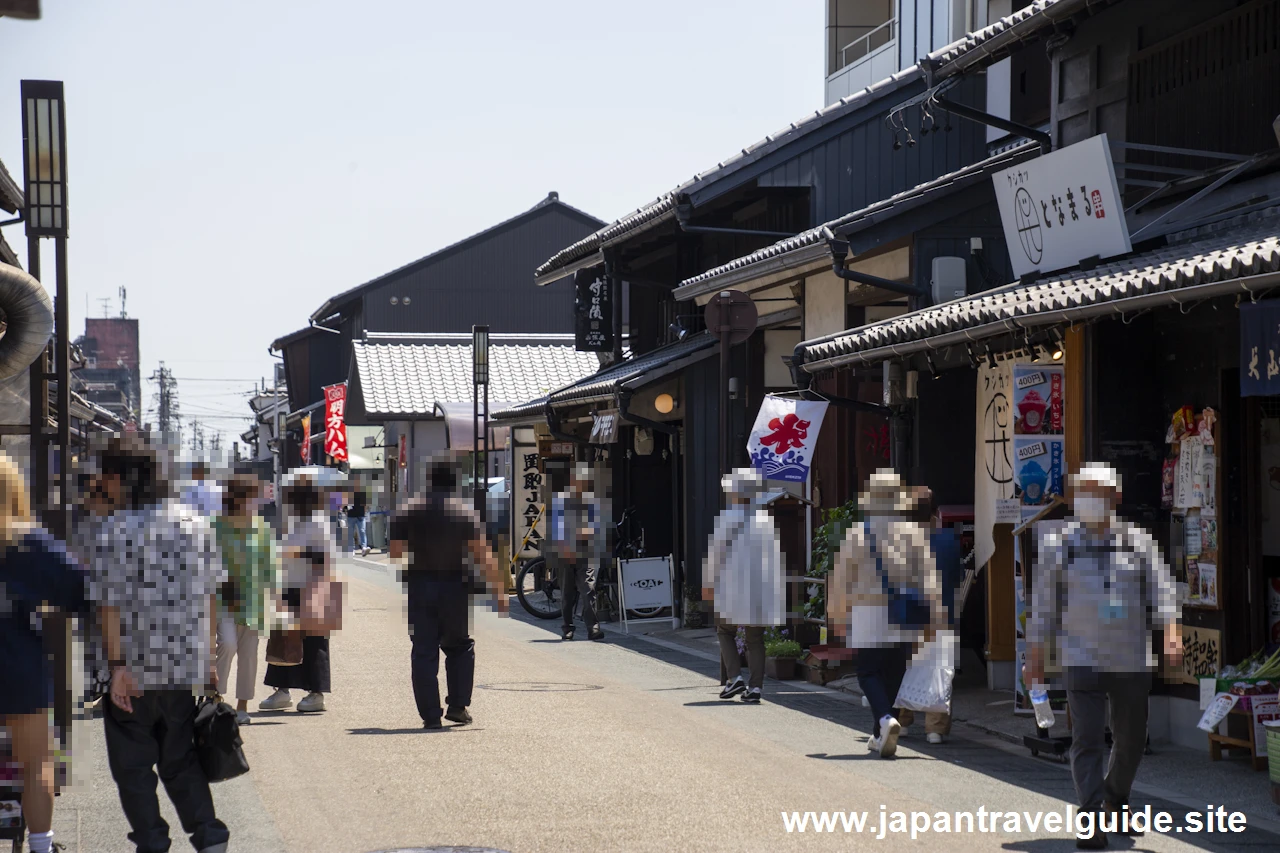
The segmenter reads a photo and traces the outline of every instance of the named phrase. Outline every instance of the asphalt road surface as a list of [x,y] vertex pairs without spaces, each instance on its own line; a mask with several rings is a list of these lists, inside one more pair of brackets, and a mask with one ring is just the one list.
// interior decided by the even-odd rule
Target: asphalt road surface
[[[1005,850],[1045,853],[1075,849],[1073,837],[1028,829],[1024,813],[1063,812],[1074,795],[1063,767],[988,740],[957,735],[941,747],[927,745],[918,726],[895,760],[880,760],[865,749],[871,714],[850,697],[791,683],[766,682],[766,701],[758,706],[718,701],[717,665],[687,651],[616,635],[601,643],[559,641],[553,625],[476,609],[477,681],[471,726],[424,732],[416,714],[409,677],[409,647],[401,590],[385,569],[348,564],[351,570],[344,630],[332,639],[333,691],[324,714],[254,712],[255,722],[243,730],[251,774],[214,787],[219,816],[231,827],[231,850],[249,853],[354,853],[451,845],[493,848],[514,853],[581,851]],[[100,719],[83,723],[77,746],[81,784],[58,799],[55,836],[72,853],[133,853],[106,761]],[[1244,834],[1166,834],[1113,842],[1113,847],[1158,851],[1280,849],[1280,838],[1253,828]],[[877,840],[882,810],[927,813],[931,828],[939,813],[1002,811],[994,832],[918,833],[889,832]],[[850,814],[850,831],[786,831],[783,812],[868,812],[862,833]],[[174,833],[174,851],[190,848],[162,791],[161,802]],[[1185,805],[1139,799],[1173,812],[1181,824]],[[1020,813],[1018,831],[1009,823],[1009,812]]]

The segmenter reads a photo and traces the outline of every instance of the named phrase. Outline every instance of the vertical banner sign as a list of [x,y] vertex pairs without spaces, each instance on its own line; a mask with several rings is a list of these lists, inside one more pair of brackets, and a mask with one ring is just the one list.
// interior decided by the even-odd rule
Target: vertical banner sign
[[1012,408],[1013,397],[1011,367],[1010,362],[1000,362],[993,368],[983,363],[977,370],[975,489],[974,569],[981,569],[994,554],[993,526],[998,523],[1017,523],[1018,517],[1014,491],[1013,419]]
[[311,454],[311,414],[302,415],[301,422],[300,457],[302,465],[309,465]]
[[346,462],[348,458],[347,440],[345,420],[345,407],[347,395],[347,386],[345,382],[323,387],[326,402],[324,452],[336,462]]
[[747,444],[747,450],[753,466],[769,479],[801,483],[807,480],[818,435],[829,403],[822,401],[805,401],[768,395],[763,400]]
[[1012,364],[1015,481],[1021,498],[1023,520],[1033,516],[1056,496],[1065,496],[1065,453],[1063,392],[1065,375],[1062,365],[1044,365],[1029,363]]
[[1092,257],[1107,258],[1131,252],[1131,245],[1106,134],[1102,134],[993,174],[994,186],[1013,271],[1020,278],[1034,271],[1044,274],[1077,265],[1080,261]]
[[612,352],[614,340],[612,296],[611,281],[605,276],[603,266],[575,273],[575,350],[587,352]]
[[541,492],[543,481],[536,444],[517,442],[513,436],[512,446],[513,466],[516,472],[513,476],[512,548],[520,548],[527,534],[527,545],[516,554],[521,560],[537,556],[541,550],[540,545],[545,532],[545,521],[540,517]]
[[1256,303],[1244,302],[1239,306],[1241,351],[1240,362],[1240,396],[1271,396],[1280,394],[1280,300],[1267,300]]

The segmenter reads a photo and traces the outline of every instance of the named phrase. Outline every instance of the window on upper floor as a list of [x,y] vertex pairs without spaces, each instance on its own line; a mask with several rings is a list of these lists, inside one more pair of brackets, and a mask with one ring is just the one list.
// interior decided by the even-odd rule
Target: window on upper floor
[[834,75],[844,68],[859,62],[883,47],[895,41],[898,9],[898,0],[828,0],[827,19],[827,42],[828,76]]

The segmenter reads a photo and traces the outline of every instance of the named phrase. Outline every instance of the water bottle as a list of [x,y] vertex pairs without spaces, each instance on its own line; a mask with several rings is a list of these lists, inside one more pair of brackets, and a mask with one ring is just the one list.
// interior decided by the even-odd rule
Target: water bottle
[[1055,724],[1055,713],[1051,706],[1046,687],[1037,683],[1030,688],[1029,695],[1034,711],[1036,722],[1040,728],[1048,730]]

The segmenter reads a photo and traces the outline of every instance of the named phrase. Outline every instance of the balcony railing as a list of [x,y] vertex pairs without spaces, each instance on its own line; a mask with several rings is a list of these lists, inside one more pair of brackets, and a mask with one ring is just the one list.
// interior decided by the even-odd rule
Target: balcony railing
[[851,42],[840,50],[840,69],[847,67],[870,54],[877,49],[894,41],[896,37],[897,18],[887,21]]

